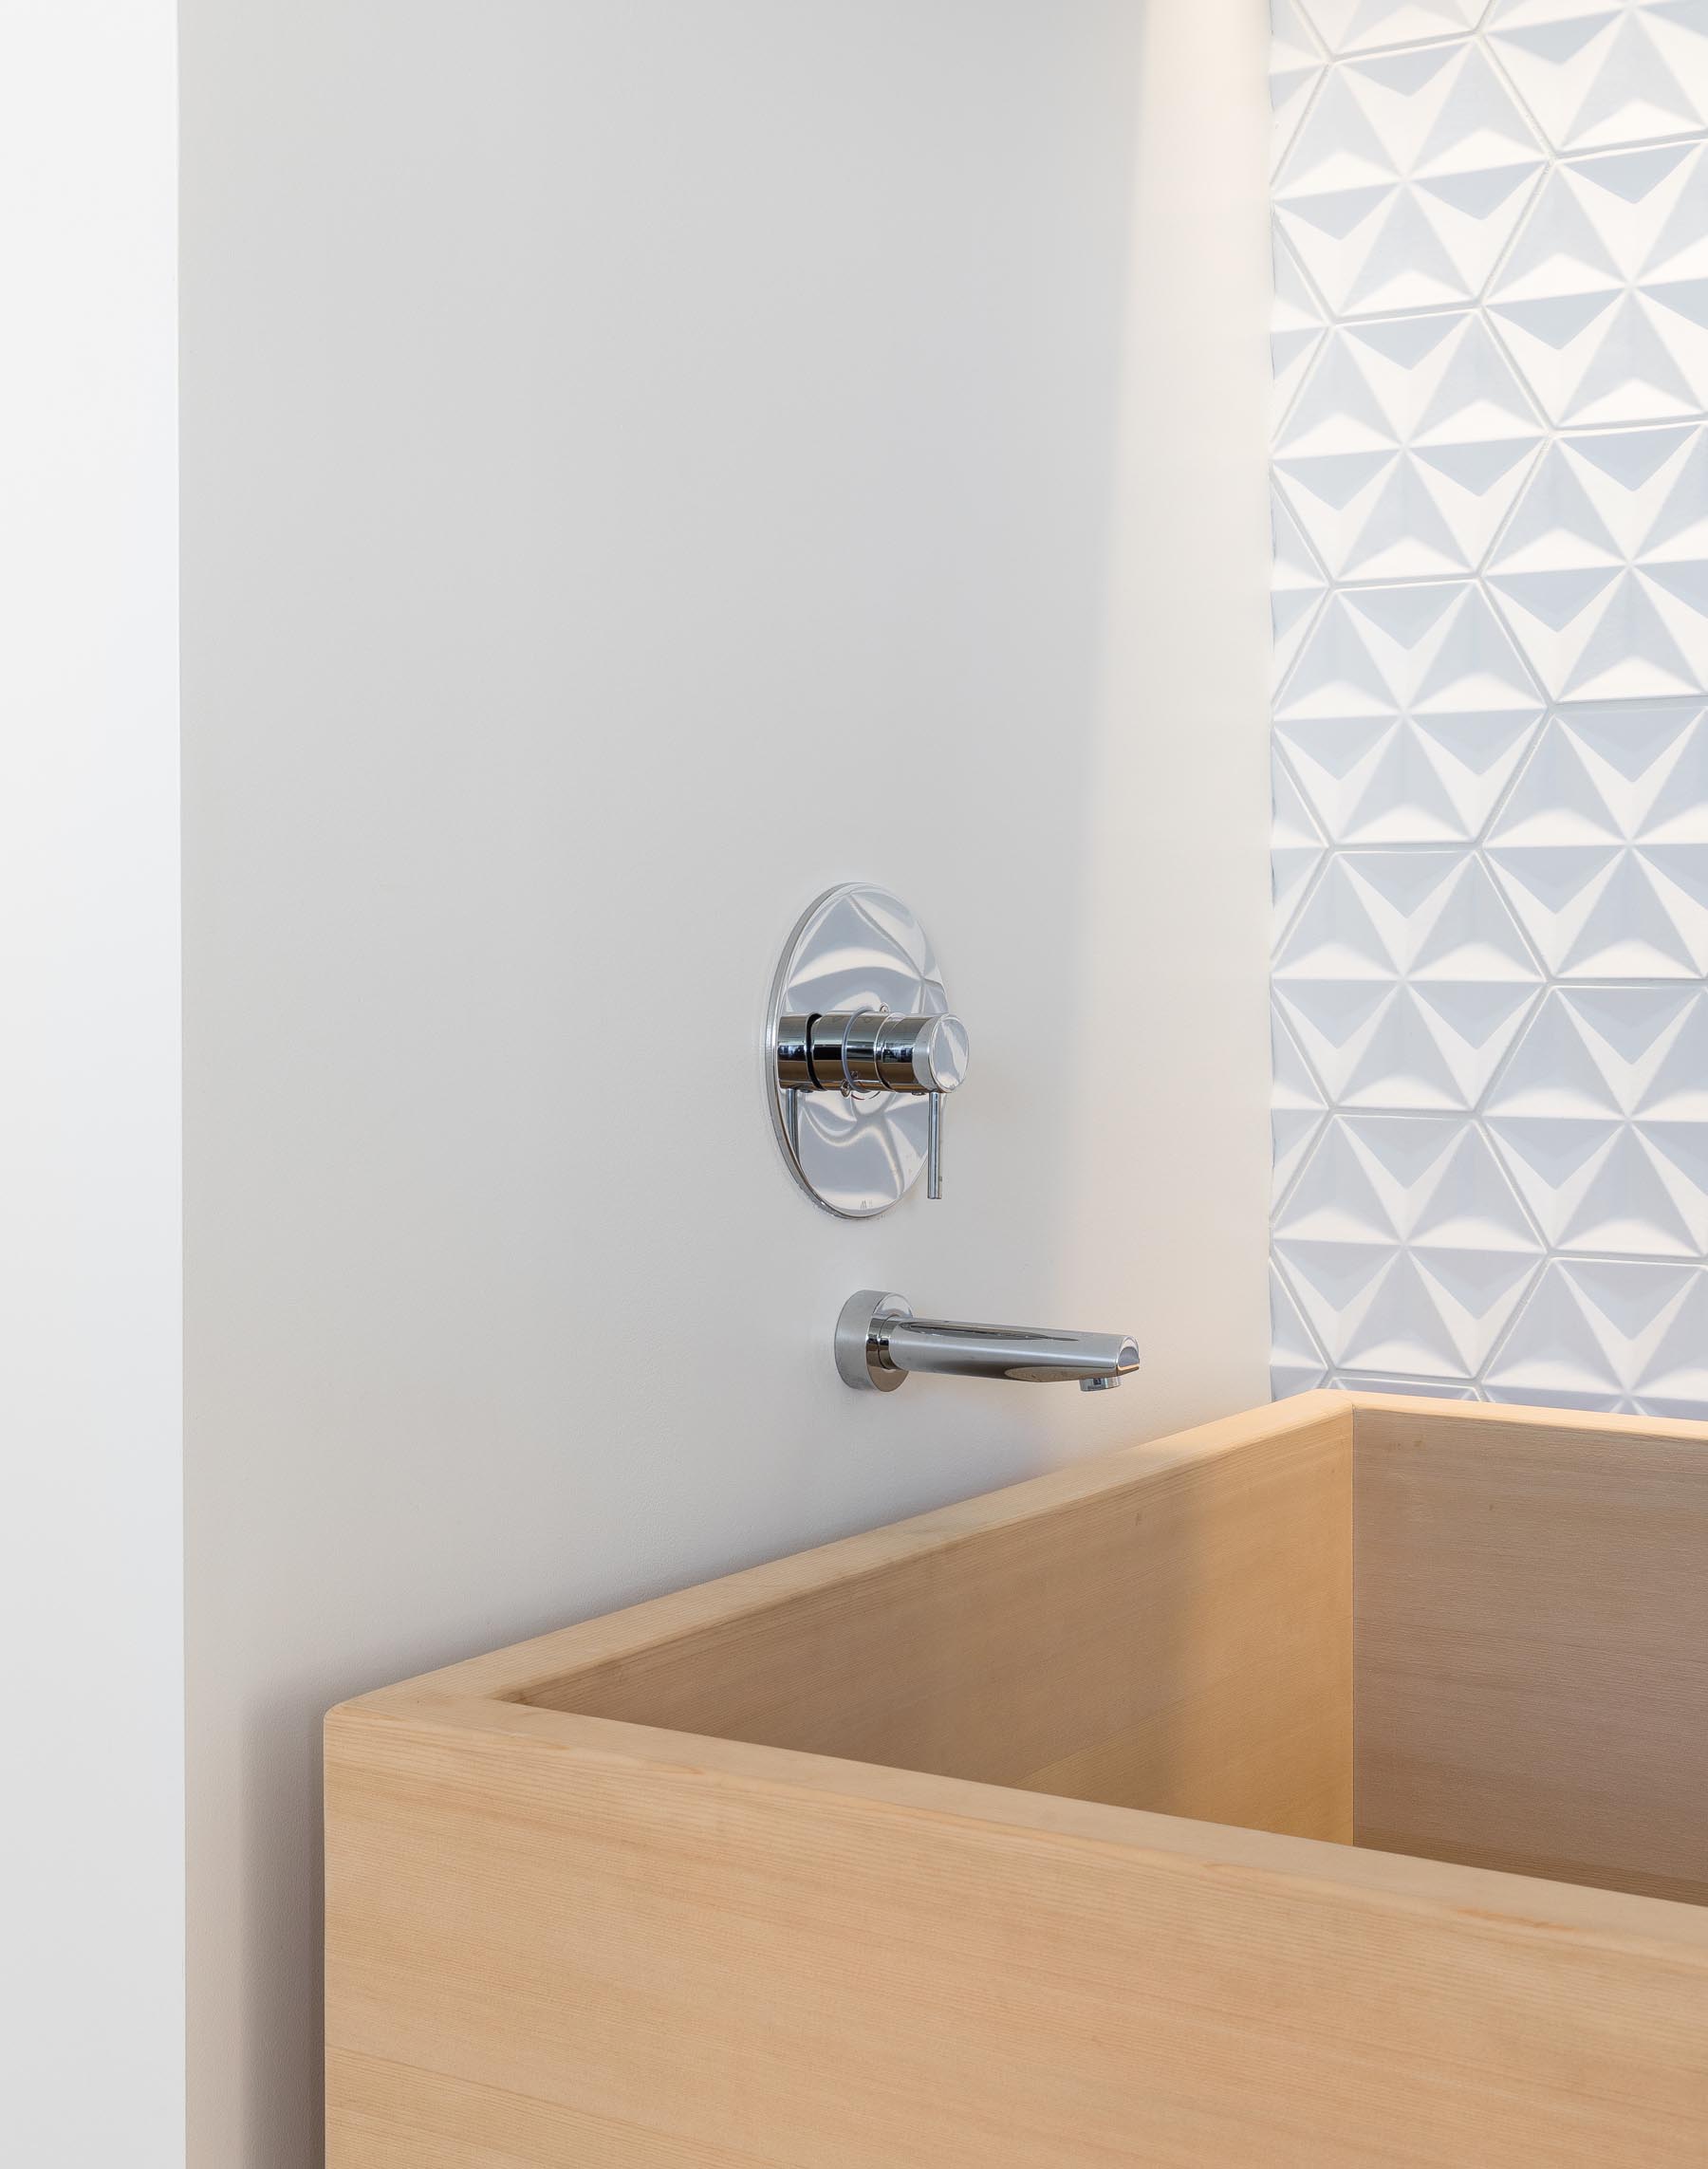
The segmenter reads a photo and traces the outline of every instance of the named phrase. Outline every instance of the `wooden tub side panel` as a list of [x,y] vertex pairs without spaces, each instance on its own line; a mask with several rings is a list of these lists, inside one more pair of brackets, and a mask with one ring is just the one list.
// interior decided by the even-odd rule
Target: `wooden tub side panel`
[[1708,2154],[1708,1921],[1696,1909],[1539,1882],[508,1705],[495,1712],[423,1703],[418,1714],[346,1709],[328,1723],[329,2169],[1107,2169],[1114,2163],[1220,2169],[1698,2169]]
[[1419,1402],[1362,1401],[1355,1418],[1354,1802],[1359,1845],[1702,1903],[1708,1900],[1708,1429],[1527,1410],[1463,1410]]

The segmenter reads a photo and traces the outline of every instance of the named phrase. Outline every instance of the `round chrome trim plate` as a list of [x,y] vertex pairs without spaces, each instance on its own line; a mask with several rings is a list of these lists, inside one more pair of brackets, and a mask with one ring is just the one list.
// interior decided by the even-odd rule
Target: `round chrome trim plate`
[[[923,1095],[876,1091],[853,1095],[824,1091],[797,1093],[791,1123],[789,1093],[777,1084],[776,1050],[779,1017],[793,1014],[833,1014],[883,1010],[899,1015],[946,1015],[950,1007],[931,943],[912,911],[889,891],[864,883],[846,883],[826,892],[805,912],[785,947],[771,987],[766,1036],[766,1086],[776,1138],[792,1173],[808,1195],[832,1214],[850,1218],[873,1217],[898,1203],[917,1180],[926,1161],[929,1103]],[[957,1047],[944,1058],[964,1067],[964,1049]]]

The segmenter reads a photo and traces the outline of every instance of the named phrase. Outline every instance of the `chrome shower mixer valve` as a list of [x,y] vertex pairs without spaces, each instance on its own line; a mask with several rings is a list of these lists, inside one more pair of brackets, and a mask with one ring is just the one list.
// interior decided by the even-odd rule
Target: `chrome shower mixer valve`
[[969,1042],[964,1026],[955,1015],[894,1015],[879,1010],[827,1015],[786,1015],[778,1019],[776,1059],[778,1080],[789,1088],[810,1090],[945,1092],[956,1089],[965,1078]]
[[942,1110],[946,1095],[959,1087],[968,1072],[969,1040],[965,1026],[951,1012],[931,945],[914,915],[895,896],[867,884],[846,884],[821,897],[798,923],[773,980],[766,1047],[773,1121],[791,1171],[815,1200],[845,1217],[869,1217],[899,1202],[924,1170],[928,1197],[941,1196]]

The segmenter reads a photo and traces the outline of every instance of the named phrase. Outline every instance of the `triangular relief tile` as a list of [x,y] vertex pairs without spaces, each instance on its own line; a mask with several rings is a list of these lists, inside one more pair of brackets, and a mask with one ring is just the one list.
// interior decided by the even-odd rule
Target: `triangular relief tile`
[[1327,1366],[1299,1307],[1279,1270],[1272,1266],[1270,1279],[1272,1334],[1271,1390],[1276,1400],[1322,1386],[1327,1380]]
[[1592,0],[1494,0],[1483,29],[1492,48],[1554,147],[1567,153],[1685,134],[1708,121],[1708,11],[1696,0],[1618,0],[1600,6]]
[[1479,46],[1469,40],[1383,54],[1333,66],[1310,107],[1277,176],[1275,194],[1281,226],[1330,308],[1349,316],[1383,314],[1475,299],[1513,232],[1542,165],[1542,150],[1510,92]]
[[1272,840],[1272,902],[1275,930],[1278,936],[1286,926],[1324,856],[1325,847],[1307,805],[1279,755],[1274,762]]
[[1550,1262],[1534,1293],[1523,1307],[1489,1369],[1486,1383],[1494,1399],[1537,1400],[1558,1405],[1610,1408],[1630,1405],[1640,1380],[1651,1368],[1699,1272],[1695,1269],[1660,1262],[1584,1260]]
[[1295,0],[1272,0],[1269,78],[1272,117],[1272,167],[1283,157],[1324,71],[1324,56],[1311,27]]
[[1279,1010],[1272,1009],[1272,1193],[1279,1200],[1306,1158],[1325,1121],[1326,1104],[1320,1088]]
[[1336,595],[1314,627],[1277,705],[1277,732],[1324,832],[1333,842],[1350,844],[1468,843],[1481,830],[1541,721],[1541,702],[1510,639],[1478,586],[1458,584],[1353,591]]
[[1336,54],[1363,51],[1444,36],[1473,28],[1481,10],[1482,0],[1309,0],[1311,14],[1328,49]]

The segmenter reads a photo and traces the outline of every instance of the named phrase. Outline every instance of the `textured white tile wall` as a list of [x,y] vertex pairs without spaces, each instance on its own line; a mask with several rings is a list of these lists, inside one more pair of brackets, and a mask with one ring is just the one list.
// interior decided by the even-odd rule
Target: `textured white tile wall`
[[1275,1039],[1274,1381],[1278,1393],[1325,1381],[1662,1414],[1708,1414],[1708,0],[1275,0]]

